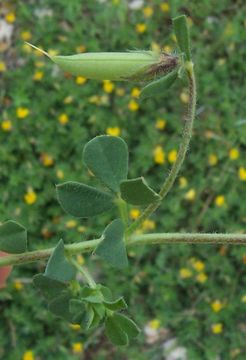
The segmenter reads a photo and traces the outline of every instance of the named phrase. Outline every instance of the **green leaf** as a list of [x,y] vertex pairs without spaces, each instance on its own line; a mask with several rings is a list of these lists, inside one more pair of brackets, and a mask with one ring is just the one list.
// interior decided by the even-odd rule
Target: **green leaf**
[[105,301],[102,303],[106,306],[105,307],[113,311],[117,311],[125,309],[128,307],[123,297],[118,298],[117,300],[109,302],[110,301]]
[[126,143],[119,137],[104,135],[94,138],[85,145],[83,153],[83,160],[91,172],[106,185],[110,189],[114,192],[119,192],[120,181],[127,179],[128,167],[128,149]]
[[143,100],[150,97],[155,97],[162,96],[176,80],[178,76],[178,70],[176,69],[165,76],[146,85],[142,90],[140,94],[140,100]]
[[63,240],[60,240],[54,250],[48,261],[45,271],[44,275],[52,279],[57,280],[63,282],[69,281],[75,278],[76,273],[76,269],[75,268],[66,258],[64,252],[64,245]]
[[121,346],[128,345],[128,337],[126,333],[122,329],[119,325],[116,316],[115,318],[115,313],[114,315],[106,318],[105,325],[106,334],[110,341],[115,345]]
[[62,208],[68,213],[75,217],[83,218],[84,217],[88,217],[100,214],[111,209],[113,205],[112,199],[113,199],[111,195],[94,188],[81,183],[71,181],[58,185],[56,189],[58,200]]
[[95,314],[96,313],[99,317],[101,320],[105,315],[105,306],[102,304],[93,304],[93,309]]
[[161,199],[161,197],[154,191],[149,187],[147,183],[143,177],[138,178],[121,182],[120,186],[121,196],[126,202],[131,204],[134,205],[146,205],[157,201]]
[[69,312],[73,315],[72,318],[72,322],[78,324],[83,320],[84,314],[86,310],[86,308],[85,304],[81,301],[77,299],[70,299],[69,304]]
[[174,29],[178,44],[181,50],[185,55],[186,56],[186,60],[189,61],[191,60],[190,41],[189,28],[188,29],[187,19],[185,15],[181,15],[173,19],[173,23]]
[[38,274],[33,277],[33,282],[35,286],[39,289],[44,297],[48,299],[52,299],[56,297],[63,291],[67,288],[67,285],[59,281],[52,279],[48,277],[43,274]]
[[123,268],[128,266],[128,262],[125,244],[124,241],[124,225],[121,219],[116,219],[109,224],[106,228],[103,233],[103,240],[99,244],[95,250],[95,253],[113,266],[117,268]]
[[73,316],[70,312],[69,305],[71,297],[71,295],[68,291],[67,293],[61,295],[53,299],[49,304],[49,310],[57,316],[65,319],[70,322],[74,321],[73,320]]
[[104,286],[100,284],[99,283],[98,287],[100,290],[103,296],[105,301],[111,301],[112,299],[112,292],[109,288]]
[[25,227],[14,221],[10,220],[0,225],[0,250],[11,254],[16,254],[25,252],[27,249],[27,231]]
[[115,319],[122,330],[127,334],[129,338],[134,338],[138,336],[140,332],[140,330],[134,321],[133,321],[124,315],[122,314],[117,313],[115,314],[114,315]]
[[93,289],[86,286],[85,285],[82,289],[81,293],[81,297],[88,302],[95,303],[101,303],[103,299],[102,296],[102,295],[99,289]]
[[84,313],[83,312],[82,318],[80,323],[83,330],[84,329],[86,331],[92,326],[94,317],[94,312],[92,307],[90,306],[89,305]]

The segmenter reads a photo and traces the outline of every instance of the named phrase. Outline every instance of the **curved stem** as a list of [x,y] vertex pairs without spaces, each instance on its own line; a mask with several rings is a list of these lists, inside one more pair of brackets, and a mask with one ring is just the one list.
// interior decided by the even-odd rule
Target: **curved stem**
[[78,264],[77,261],[72,258],[71,257],[70,261],[80,273],[81,273],[88,284],[90,288],[95,289],[97,285],[87,268]]
[[[145,245],[151,245],[178,244],[180,243],[185,244],[209,244],[216,245],[220,244],[229,245],[246,245],[246,234],[237,234],[199,233],[154,233],[148,234],[134,235],[130,236],[126,246]],[[11,265],[16,265],[48,259],[52,252],[53,252],[54,248],[49,249],[41,250],[25,253],[6,256],[0,258],[0,267]],[[67,255],[76,255],[80,253],[83,253],[94,250],[102,240],[102,238],[80,242],[75,244],[65,245],[65,250]]]
[[[183,131],[183,137],[179,149],[176,162],[174,164],[169,174],[161,188],[159,195],[161,196],[161,200],[163,200],[171,189],[180,170],[185,158],[187,151],[189,147],[190,140],[192,136],[192,132],[195,115],[196,103],[196,83],[194,71],[192,62],[188,62],[186,65],[186,72],[188,77],[189,87],[189,101],[188,105],[187,114],[185,118],[185,123]],[[129,235],[133,233],[143,222],[147,218],[161,205],[161,201],[149,205],[135,222],[130,226],[128,228],[126,232]]]

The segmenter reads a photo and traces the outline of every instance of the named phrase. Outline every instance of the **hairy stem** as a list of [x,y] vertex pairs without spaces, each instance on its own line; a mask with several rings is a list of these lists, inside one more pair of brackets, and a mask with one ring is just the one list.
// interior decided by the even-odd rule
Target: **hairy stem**
[[[237,234],[199,233],[154,233],[152,234],[148,234],[134,235],[130,236],[126,245],[129,246],[142,245],[146,245],[183,244],[209,244],[216,245],[220,244],[229,245],[246,245],[246,234]],[[0,267],[10,265],[15,265],[48,259],[55,248],[49,248],[51,249],[39,250],[25,253],[6,256],[0,258]],[[77,255],[81,253],[89,252],[93,251],[103,238],[96,239],[87,241],[79,242],[75,244],[66,245],[65,250],[67,255]]]
[[95,289],[97,285],[87,268],[78,264],[78,263],[75,259],[71,258],[70,257],[70,261],[80,273],[81,273],[88,284],[90,288]]
[[[186,71],[188,79],[189,87],[189,101],[188,105],[187,114],[185,118],[185,123],[183,131],[183,135],[181,143],[179,149],[176,162],[174,164],[169,174],[161,188],[159,194],[162,200],[164,199],[171,189],[180,170],[185,158],[189,145],[192,136],[192,132],[195,115],[196,103],[196,83],[194,71],[192,62],[188,62],[186,65]],[[143,222],[146,219],[161,205],[161,201],[149,205],[135,222],[130,226],[128,228],[126,233],[129,235],[133,233]]]

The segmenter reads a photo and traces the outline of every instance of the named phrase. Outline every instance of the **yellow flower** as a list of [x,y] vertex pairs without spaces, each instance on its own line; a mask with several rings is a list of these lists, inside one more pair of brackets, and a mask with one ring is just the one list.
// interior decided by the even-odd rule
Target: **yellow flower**
[[179,180],[179,187],[181,188],[185,188],[187,186],[188,182],[186,178],[184,177],[180,177]]
[[130,217],[132,220],[136,220],[140,215],[140,210],[136,208],[134,208],[130,210]]
[[229,152],[229,158],[232,160],[236,160],[238,159],[240,154],[238,149],[236,148],[231,148]]
[[70,95],[66,97],[65,97],[63,101],[64,104],[71,104],[72,103],[74,98],[72,97],[74,96]]
[[69,325],[72,330],[79,331],[81,328],[82,327],[78,324],[69,324]]
[[76,52],[78,53],[82,53],[86,51],[86,47],[83,45],[79,45],[81,46],[76,47]]
[[108,80],[104,80],[103,83],[103,88],[104,92],[108,93],[112,93],[115,87],[115,85],[112,81]]
[[22,40],[27,41],[29,41],[30,40],[32,36],[30,32],[31,31],[22,31],[20,35]]
[[59,168],[56,172],[56,174],[57,178],[62,179],[64,178],[64,172],[60,169]]
[[214,334],[218,334],[222,333],[223,329],[223,325],[220,323],[216,323],[212,325],[211,328],[211,329]]
[[3,120],[1,124],[1,127],[3,131],[8,132],[12,130],[12,124],[11,120]]
[[193,189],[190,189],[190,190],[186,192],[184,196],[185,200],[190,201],[191,201],[191,202],[195,200],[196,196],[196,192],[195,189],[191,188]]
[[42,163],[45,167],[49,167],[53,165],[54,164],[54,160],[50,155],[46,153],[42,153],[40,158]]
[[165,162],[165,153],[162,147],[163,146],[157,145],[159,146],[156,146],[153,152],[154,160],[155,163],[158,164],[164,164]]
[[77,76],[75,80],[78,85],[82,85],[86,83],[87,79],[86,78],[81,76]]
[[155,330],[159,329],[161,324],[160,321],[161,320],[156,319],[152,319],[154,320],[149,321],[148,325],[151,329]]
[[191,277],[192,275],[192,271],[190,269],[186,268],[181,268],[179,271],[179,275],[181,279],[186,279]]
[[226,59],[224,58],[219,58],[217,62],[219,66],[223,66],[226,62]]
[[166,120],[159,118],[156,120],[155,127],[156,129],[160,130],[164,130],[166,126]]
[[202,261],[198,260],[194,260],[196,261],[192,262],[192,265],[195,270],[199,272],[204,270],[205,269],[205,265]]
[[139,88],[135,87],[131,90],[131,96],[134,97],[138,98],[140,94],[141,90]]
[[166,2],[162,2],[164,3],[160,4],[160,7],[163,12],[166,13],[170,11],[170,7],[168,3]]
[[74,354],[81,354],[83,351],[83,344],[79,342],[75,343],[73,343],[72,346],[72,350]]
[[5,72],[7,70],[6,65],[3,61],[0,61],[0,73],[3,72]]
[[11,12],[10,11],[7,15],[6,13],[5,20],[9,23],[14,23],[16,19],[15,13]]
[[187,92],[186,91],[182,91],[180,95],[180,98],[183,103],[186,104],[189,102],[189,96]]
[[171,53],[173,49],[170,45],[167,45],[163,47],[163,51],[166,53]]
[[35,81],[39,81],[43,78],[44,74],[42,71],[36,71],[33,76],[33,80]]
[[216,155],[214,154],[210,154],[208,159],[208,163],[210,166],[214,166],[218,163],[218,159]]
[[218,195],[215,199],[215,205],[218,207],[223,207],[225,204],[225,197],[222,195]]
[[118,127],[108,127],[106,130],[106,134],[108,135],[115,136],[119,136],[121,132],[120,128]]
[[116,88],[116,95],[120,96],[124,96],[125,92],[125,89],[123,88]]
[[65,125],[69,122],[69,118],[67,114],[63,113],[59,115],[58,120],[60,123],[60,124]]
[[135,100],[131,100],[128,104],[128,108],[129,110],[134,112],[138,110],[139,109],[139,105]]
[[238,176],[240,180],[245,181],[246,181],[246,168],[242,167],[240,167],[238,171]]
[[55,49],[48,49],[47,53],[51,56],[49,57],[56,56],[59,54],[59,51]]
[[37,195],[30,187],[27,192],[24,196],[24,201],[29,205],[30,205],[34,204],[37,200]]
[[246,294],[244,294],[241,298],[241,302],[246,303]]
[[152,16],[153,14],[153,8],[149,6],[147,6],[143,8],[143,12],[145,17],[147,18]]
[[152,51],[159,52],[161,51],[161,48],[159,44],[155,42],[153,42],[152,41],[151,46]]
[[44,67],[45,65],[46,64],[42,61],[36,61],[35,63],[35,67],[40,68]]
[[34,355],[32,351],[29,350],[27,351],[23,354],[22,360],[34,360]]
[[65,225],[66,225],[67,228],[75,228],[77,225],[77,221],[72,219],[73,220],[68,220]]
[[16,111],[16,114],[19,119],[23,119],[27,117],[28,116],[30,112],[28,108],[20,107],[18,107]]
[[222,307],[223,309],[223,304],[219,301],[221,300],[216,300],[212,302],[211,305],[212,310],[217,313],[217,312],[221,311]]
[[20,282],[22,281],[16,280],[14,282],[14,288],[19,291],[22,290],[23,286],[24,285]]
[[31,53],[32,52],[32,48],[27,44],[25,42],[22,46],[22,50],[27,53]]
[[144,221],[142,225],[143,230],[154,230],[156,227],[156,225],[154,221],[149,219],[148,219],[144,220]]
[[84,265],[85,261],[84,257],[80,254],[81,255],[77,255],[76,259],[79,264],[80,265]]
[[200,283],[202,283],[206,282],[208,277],[205,273],[202,272],[200,273],[196,276],[196,280]]
[[78,226],[77,230],[79,231],[77,232],[84,233],[86,231],[86,227],[81,225],[79,226]]
[[144,33],[145,32],[147,28],[145,24],[143,23],[137,23],[135,28],[137,33]]
[[175,150],[171,150],[168,154],[168,160],[170,163],[174,163],[177,159],[177,150],[173,149]]

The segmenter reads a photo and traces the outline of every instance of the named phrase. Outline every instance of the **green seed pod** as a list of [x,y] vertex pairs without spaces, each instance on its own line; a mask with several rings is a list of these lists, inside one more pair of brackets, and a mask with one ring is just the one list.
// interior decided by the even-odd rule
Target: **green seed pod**
[[178,63],[178,57],[164,53],[160,53],[152,51],[143,51],[115,52],[105,52],[85,53],[67,56],[51,56],[41,50],[46,55],[63,70],[73,75],[82,76],[89,79],[101,80],[136,81],[148,81],[167,73],[174,69]]

